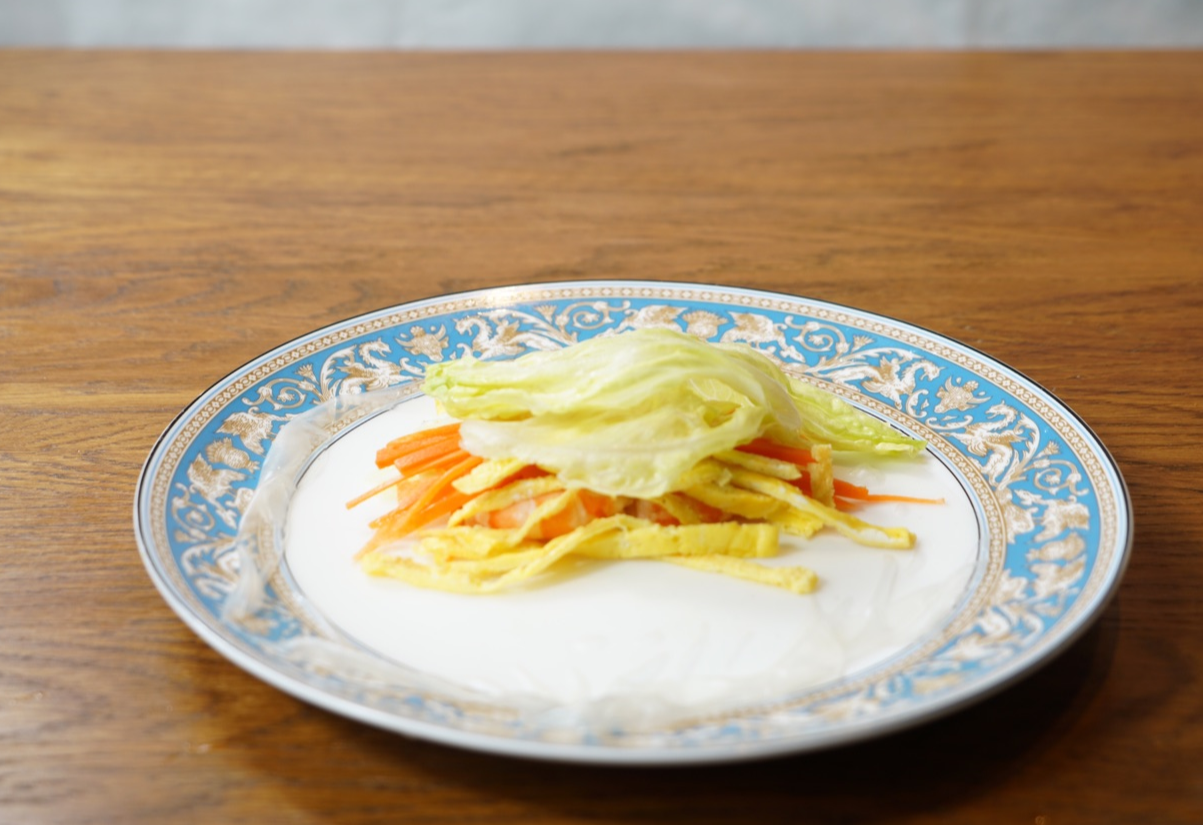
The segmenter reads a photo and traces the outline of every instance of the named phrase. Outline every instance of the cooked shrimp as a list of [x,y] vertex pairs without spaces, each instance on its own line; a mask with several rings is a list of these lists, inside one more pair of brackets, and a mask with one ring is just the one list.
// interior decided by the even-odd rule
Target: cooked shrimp
[[636,517],[641,518],[659,525],[670,526],[680,525],[680,521],[662,506],[654,502],[641,499],[637,499],[627,508],[627,512]]
[[[541,521],[526,537],[533,539],[551,539],[568,533],[595,519],[614,515],[621,510],[619,502],[612,498],[585,490],[579,490],[567,507]],[[522,526],[538,506],[561,495],[561,492],[553,492],[520,501],[499,510],[482,513],[476,518],[476,523],[493,528],[504,529],[514,529]]]

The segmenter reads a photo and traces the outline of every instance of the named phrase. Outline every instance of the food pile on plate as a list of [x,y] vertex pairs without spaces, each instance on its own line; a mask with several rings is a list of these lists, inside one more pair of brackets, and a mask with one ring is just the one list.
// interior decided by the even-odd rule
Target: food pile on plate
[[835,453],[907,458],[919,455],[926,446],[815,386],[786,375],[767,357],[746,346],[708,343],[683,333],[655,329],[595,338],[560,350],[534,352],[510,361],[481,361],[470,357],[430,366],[423,387],[449,417],[448,422],[395,439],[377,451],[376,464],[391,476],[347,504],[350,508],[383,493],[397,496],[395,508],[370,523],[376,534],[357,556],[365,571],[423,587],[470,594],[494,593],[533,579],[568,557],[599,559],[651,559],[807,593],[815,589],[818,576],[804,566],[770,567],[755,560],[778,555],[781,532],[806,537],[829,528],[862,545],[893,549],[913,548],[914,536],[905,528],[870,525],[848,512],[875,501],[924,501],[908,497],[876,495],[834,477]]

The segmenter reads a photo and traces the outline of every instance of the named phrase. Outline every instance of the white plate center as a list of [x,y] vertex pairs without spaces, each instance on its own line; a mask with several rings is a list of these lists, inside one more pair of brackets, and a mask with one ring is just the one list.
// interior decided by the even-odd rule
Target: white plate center
[[387,493],[348,512],[345,502],[388,476],[374,467],[374,452],[387,441],[431,424],[436,416],[432,400],[420,396],[345,433],[313,462],[292,501],[286,527],[286,562],[303,593],[331,623],[381,655],[435,677],[501,698],[527,697],[554,703],[573,713],[627,725],[665,723],[676,716],[775,699],[856,673],[883,661],[937,631],[951,616],[979,562],[981,532],[974,506],[954,474],[936,458],[840,466],[836,475],[877,492],[946,500],[943,505],[876,504],[857,515],[881,526],[906,526],[919,537],[914,551],[866,549],[827,531],[808,541],[783,537],[781,556],[766,563],[809,566],[821,577],[818,592],[807,596],[652,561],[582,562],[552,582],[490,596],[470,596],[424,590],[364,574],[351,557],[373,534],[367,523],[393,506]]

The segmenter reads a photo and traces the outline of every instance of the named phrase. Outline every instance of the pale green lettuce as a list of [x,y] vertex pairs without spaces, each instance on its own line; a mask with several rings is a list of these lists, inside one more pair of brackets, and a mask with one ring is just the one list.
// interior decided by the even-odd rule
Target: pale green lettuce
[[838,450],[908,455],[922,451],[924,442],[907,437],[829,393],[786,375],[764,356],[743,345],[715,345],[676,331],[654,329],[592,339],[561,350],[534,352],[511,361],[481,361],[470,357],[429,366],[423,390],[441,403],[448,414],[462,420],[461,435],[464,448],[485,458],[517,458],[556,473],[564,482],[609,494],[651,498],[675,489],[674,484],[700,460],[763,436],[793,447],[825,442]]

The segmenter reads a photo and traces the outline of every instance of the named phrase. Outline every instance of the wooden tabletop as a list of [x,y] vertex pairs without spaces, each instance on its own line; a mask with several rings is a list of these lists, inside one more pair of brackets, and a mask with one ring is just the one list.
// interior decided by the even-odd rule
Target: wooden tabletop
[[[1203,821],[1203,380],[1203,54],[187,54],[0,51],[0,821],[16,823],[614,822],[1183,823]],[[1024,682],[964,712],[902,734],[833,751],[726,767],[637,770],[546,764],[471,753],[382,732],[298,702],[221,659],[174,616],[143,571],[130,522],[136,476],[156,437],[178,411],[225,373],[281,342],[353,314],[450,291],[501,284],[611,277],[686,280],[759,287],[857,306],[919,324],[983,350],[1046,386],[1083,417],[1113,452],[1130,486],[1137,526],[1134,554],[1120,593],[1087,636]]]

